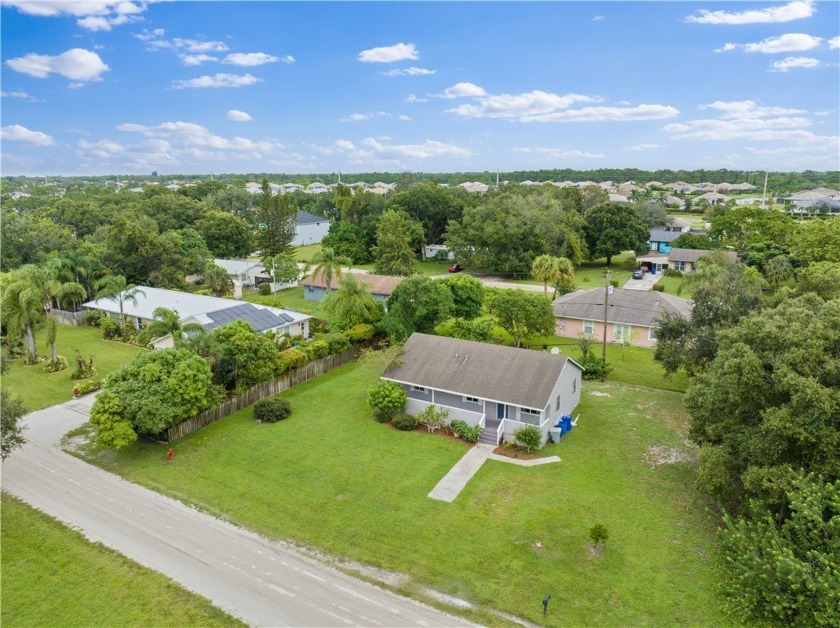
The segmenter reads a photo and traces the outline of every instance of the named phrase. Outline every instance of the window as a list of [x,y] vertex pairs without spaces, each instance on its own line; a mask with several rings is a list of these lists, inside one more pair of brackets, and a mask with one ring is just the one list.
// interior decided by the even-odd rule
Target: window
[[623,341],[629,339],[631,335],[631,326],[628,324],[623,324],[616,323],[614,326],[614,340]]
[[588,334],[594,334],[594,321],[590,320],[584,320],[583,323],[583,333]]
[[649,328],[649,340],[656,340],[657,338],[658,332],[658,328],[656,327],[653,327]]
[[678,271],[684,271],[685,269],[685,262],[681,261],[674,261],[673,264],[673,268]]
[[422,393],[426,393],[427,391],[428,390],[424,387],[418,386],[412,386],[412,391],[414,391]]
[[572,392],[575,393],[576,391],[577,378],[573,379]]
[[307,289],[309,293],[313,293],[315,292],[315,288],[311,286],[307,288]]
[[556,404],[555,411],[559,411],[561,403],[561,395],[558,395],[556,398]]
[[524,408],[520,408],[520,413],[524,415],[528,415],[540,417],[541,413],[540,411]]
[[466,402],[478,404],[480,403],[480,399],[475,397],[467,396],[463,396],[463,401]]

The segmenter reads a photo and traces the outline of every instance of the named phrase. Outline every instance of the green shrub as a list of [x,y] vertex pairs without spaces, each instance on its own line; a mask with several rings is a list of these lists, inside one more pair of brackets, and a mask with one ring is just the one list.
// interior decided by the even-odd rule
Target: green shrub
[[432,433],[444,425],[451,414],[450,408],[441,407],[431,404],[418,414],[416,418],[419,423],[426,426],[428,432]]
[[392,419],[392,423],[398,430],[407,431],[414,430],[418,424],[417,419],[413,416],[405,413],[401,413]]
[[66,369],[69,365],[68,360],[64,356],[58,355],[55,361],[48,359],[47,360],[43,367],[43,371],[46,373],[54,373]]
[[265,282],[260,284],[258,290],[260,295],[267,296],[271,294],[271,287],[269,283]]
[[340,353],[352,347],[351,340],[343,333],[336,332],[334,333],[325,334],[320,340],[328,344],[330,354],[335,354]]
[[105,380],[103,379],[97,380],[91,379],[84,381],[80,381],[73,386],[72,392],[72,396],[76,398],[100,389],[104,386]]
[[676,269],[670,268],[666,268],[663,273],[665,277],[676,277],[680,278],[683,277],[683,273],[680,271]]
[[91,378],[97,376],[97,370],[94,366],[94,360],[92,355],[89,360],[85,360],[80,353],[77,352],[76,360],[76,369],[71,374],[71,379],[78,380]]
[[612,367],[606,363],[603,359],[590,352],[581,359],[580,363],[584,368],[585,370],[582,376],[585,380],[603,379],[612,371]]
[[375,421],[379,423],[389,423],[394,416],[394,411],[385,409],[374,409],[373,416]]
[[344,332],[345,336],[352,342],[357,343],[372,340],[375,334],[375,329],[373,325],[365,324],[359,324],[349,329]]
[[619,283],[618,280],[614,279],[611,279],[610,281],[610,285],[611,285],[615,288],[619,287]]
[[603,544],[608,538],[608,532],[606,526],[600,523],[596,523],[590,528],[589,532],[589,536],[592,541],[595,545]]
[[121,331],[119,321],[112,317],[109,316],[101,318],[99,326],[102,330],[102,338],[107,340],[118,339],[121,335]]
[[656,283],[658,284],[653,284],[651,288],[652,290],[653,291],[660,292],[664,292],[666,287],[662,284]]
[[275,423],[288,417],[291,413],[291,407],[289,402],[284,399],[275,397],[275,398],[264,399],[257,402],[253,405],[254,418],[262,422],[269,423]]
[[88,326],[99,327],[102,321],[106,315],[102,311],[98,310],[85,310],[82,314],[82,319],[84,324]]
[[516,429],[513,434],[517,444],[525,448],[528,453],[535,449],[538,449],[542,443],[542,435],[539,429],[535,426],[531,425],[527,425]]
[[274,374],[279,375],[295,368],[303,366],[309,362],[309,357],[306,352],[298,348],[292,348],[278,352],[275,362]]
[[309,355],[311,360],[327,357],[330,353],[330,348],[327,342],[321,340],[317,340],[310,343],[305,346],[305,352]]
[[[368,404],[376,411],[380,412],[375,414],[376,420],[380,422],[386,422],[404,410],[407,403],[407,395],[404,389],[399,385],[393,382],[383,380],[371,387],[368,394]],[[382,420],[386,415],[388,420]]]
[[475,443],[479,440],[484,430],[482,426],[470,426],[465,421],[458,419],[451,421],[450,426],[453,432],[459,437],[468,442]]
[[584,276],[581,281],[584,282],[591,282],[591,280],[589,276]]

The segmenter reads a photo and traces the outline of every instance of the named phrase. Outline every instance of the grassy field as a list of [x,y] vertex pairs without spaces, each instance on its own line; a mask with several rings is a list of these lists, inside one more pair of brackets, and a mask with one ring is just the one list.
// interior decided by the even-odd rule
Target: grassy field
[[311,262],[314,255],[321,250],[322,247],[320,243],[297,247],[294,250],[292,254],[295,260],[302,262]]
[[693,290],[691,285],[684,285],[682,291],[678,292],[679,287],[682,282],[682,278],[678,277],[669,277],[665,276],[658,280],[657,284],[661,284],[665,287],[664,292],[685,298],[691,298]]
[[[417,260],[417,271],[419,274],[430,275],[443,275],[448,274],[448,269],[452,262],[441,262],[429,259],[431,260]],[[373,273],[375,272],[375,264],[370,263],[368,264],[354,265],[353,268],[364,270]]]
[[49,626],[236,626],[243,625],[214,607],[205,599],[189,592],[159,573],[150,570],[101,545],[90,543],[79,533],[5,493],[2,497],[2,606],[0,618],[4,627]]
[[705,229],[706,220],[703,214],[696,214],[673,212],[668,211],[668,216],[670,217],[679,218],[690,223],[692,228]]
[[[22,397],[28,410],[35,410],[67,401],[72,398],[72,389],[75,382],[69,377],[74,368],[77,349],[87,359],[92,355],[100,378],[132,361],[143,349],[125,344],[103,340],[99,328],[84,326],[77,327],[58,325],[57,345],[58,353],[66,357],[70,363],[70,368],[54,373],[44,373],[41,365],[25,367],[22,359],[12,360],[8,371],[2,378],[3,388],[12,394]],[[38,350],[41,355],[49,355],[49,347],[45,341],[45,333],[43,329],[36,334]]]
[[257,291],[243,291],[243,300],[273,307],[283,308],[300,312],[318,317],[323,315],[320,301],[306,300],[304,294],[304,287],[300,286],[285,289],[269,296],[260,295]]
[[[687,419],[680,394],[613,383],[584,385],[578,427],[559,444],[547,446],[545,453],[560,455],[562,463],[529,468],[488,461],[453,504],[433,501],[425,495],[467,450],[461,442],[419,431],[401,432],[373,421],[365,397],[378,375],[368,367],[353,363],[283,393],[294,409],[291,418],[273,425],[256,425],[250,408],[230,416],[174,444],[176,461],[166,464],[166,446],[140,442],[120,452],[87,452],[91,461],[125,477],[274,538],[287,539],[341,558],[363,562],[411,577],[404,590],[420,584],[537,622],[553,625],[713,625],[721,622],[715,591],[713,524],[695,489],[693,462],[651,466],[652,446],[692,454],[685,444]],[[602,555],[592,553],[587,530],[598,521],[607,526],[610,535]],[[542,619],[540,600],[549,592],[553,598],[547,621]]]

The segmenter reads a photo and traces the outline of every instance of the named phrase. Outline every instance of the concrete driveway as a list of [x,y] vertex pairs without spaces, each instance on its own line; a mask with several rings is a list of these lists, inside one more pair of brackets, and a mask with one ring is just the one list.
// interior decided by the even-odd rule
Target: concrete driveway
[[651,290],[653,285],[663,277],[663,273],[658,273],[654,275],[650,273],[646,273],[642,279],[638,280],[631,278],[626,281],[626,282],[621,288],[635,290],[643,290],[647,291]]
[[312,559],[282,543],[271,541],[135,484],[64,453],[56,446],[65,432],[86,423],[94,396],[89,396],[25,416],[27,443],[2,464],[2,489],[81,532],[93,542],[100,542],[141,564],[166,575],[236,617],[253,626],[442,626],[469,625],[466,621],[369,584]]

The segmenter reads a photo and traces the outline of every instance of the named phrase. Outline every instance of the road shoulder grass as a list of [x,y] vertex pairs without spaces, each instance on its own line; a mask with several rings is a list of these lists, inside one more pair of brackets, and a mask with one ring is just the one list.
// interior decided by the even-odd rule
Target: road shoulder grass
[[3,627],[48,626],[237,626],[244,625],[211,605],[209,601],[186,590],[161,574],[148,569],[101,545],[89,542],[82,535],[12,496],[2,493],[2,611],[0,615]]

